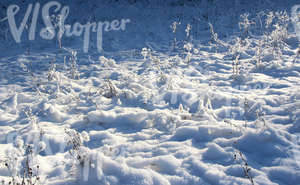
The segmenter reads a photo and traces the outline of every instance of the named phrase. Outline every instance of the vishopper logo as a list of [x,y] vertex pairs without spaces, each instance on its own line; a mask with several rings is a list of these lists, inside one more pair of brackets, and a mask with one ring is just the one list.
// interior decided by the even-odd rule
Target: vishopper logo
[[[86,54],[89,49],[90,35],[94,32],[97,37],[97,48],[98,52],[102,52],[103,50],[102,44],[103,40],[103,32],[125,30],[126,26],[130,21],[129,19],[113,20],[111,22],[107,21],[101,22],[88,22],[84,24],[77,22],[72,25],[66,24],[66,20],[69,15],[70,10],[69,6],[62,6],[60,2],[54,1],[50,1],[41,7],[40,3],[36,3],[33,8],[33,4],[29,4],[25,13],[25,15],[17,15],[21,8],[17,5],[12,5],[8,6],[7,11],[7,17],[3,18],[0,22],[8,21],[9,27],[12,35],[16,43],[21,43],[21,37],[24,30],[26,27],[28,30],[28,38],[30,41],[35,40],[36,35],[37,31],[37,25],[39,17],[40,11],[41,13],[43,22],[45,26],[38,32],[40,37],[46,40],[51,40],[57,38],[60,47],[62,47],[61,43],[63,36],[70,37],[75,36],[79,37],[83,35],[83,50]],[[22,22],[17,26],[16,20],[16,16],[24,16]],[[29,18],[32,13],[30,24],[28,24]],[[53,9],[53,13],[49,11]]]

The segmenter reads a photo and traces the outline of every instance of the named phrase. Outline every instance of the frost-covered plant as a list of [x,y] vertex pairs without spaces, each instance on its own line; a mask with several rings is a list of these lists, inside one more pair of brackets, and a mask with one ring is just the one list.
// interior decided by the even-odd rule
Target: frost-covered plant
[[233,75],[239,75],[242,68],[243,63],[241,63],[241,58],[242,54],[247,54],[246,52],[248,49],[251,43],[249,39],[245,38],[243,41],[240,37],[236,37],[233,44],[231,45],[229,45],[229,52],[232,58]]
[[218,41],[218,34],[216,33],[215,32],[212,24],[211,23],[207,23],[209,24],[210,34],[210,39],[212,43],[218,43],[219,39]]
[[240,60],[239,62],[240,55],[237,55],[235,59],[233,60],[232,65],[232,70],[233,68],[232,73],[234,76],[238,76],[240,73]]
[[211,46],[216,48],[217,50],[219,46],[226,47],[228,47],[228,45],[224,42],[218,38],[218,34],[215,31],[212,24],[210,23],[208,23],[210,32],[210,44]]
[[160,71],[157,82],[159,85],[163,85],[167,83],[168,79],[166,75],[161,71]]
[[[279,12],[275,12],[276,17],[277,21],[278,24],[282,27],[286,29],[287,29],[290,19],[290,18],[287,12],[285,11],[281,11]],[[287,35],[287,32],[286,33]]]
[[[57,96],[60,91],[61,93],[62,81],[61,76],[59,72],[56,69],[56,64],[54,63],[56,59],[55,59],[51,61],[50,66],[47,73],[48,85],[53,84],[51,85],[56,85],[56,89],[52,89],[52,87],[50,91],[48,91],[48,92],[55,97]],[[66,57],[64,57],[64,69],[66,66]],[[52,82],[54,83],[51,83]]]
[[146,120],[146,124],[148,128],[155,128],[161,131],[167,132],[169,133],[173,133],[176,129],[180,123],[179,122],[178,118],[175,116],[171,116],[161,112],[158,112],[153,115]]
[[282,57],[282,52],[284,49],[284,48],[286,45],[284,41],[286,37],[287,33],[287,32],[286,28],[282,27],[278,24],[274,24],[275,30],[273,30],[269,36],[269,40],[268,44],[269,48],[271,48],[274,58],[275,57],[279,59],[283,58]]
[[62,38],[65,30],[64,21],[63,15],[58,15],[56,18],[57,25],[59,29],[57,36],[57,38],[59,45],[60,50],[62,47]]
[[32,108],[29,106],[25,108],[24,109],[23,111],[33,128],[37,128],[39,130],[40,136],[40,141],[43,136],[44,134],[44,131],[40,126],[38,122],[38,119],[36,115],[32,112]]
[[285,42],[288,37],[288,30],[287,30],[290,19],[286,11],[282,11],[278,12],[269,12],[267,15],[266,21],[266,25],[265,26],[268,31],[269,32],[265,32],[263,36],[266,47],[272,50],[272,53],[275,58],[280,59],[282,58],[282,52],[287,45]]
[[240,74],[240,64],[241,66],[240,59],[240,55],[245,51],[248,46],[246,44],[244,47],[242,41],[240,37],[237,37],[235,40],[234,44],[229,46],[229,51],[231,55],[232,59],[232,73],[235,77],[236,76]]
[[264,26],[263,23],[263,18],[265,14],[262,10],[261,12],[257,13],[256,18],[256,23],[253,24],[258,25],[259,25],[259,29],[262,34]]
[[185,107],[181,104],[179,104],[178,110],[178,114],[179,114],[182,120],[190,120],[192,119],[192,115],[189,113],[189,108],[187,107]]
[[207,118],[209,120],[214,121],[218,118],[217,117],[214,112],[213,109],[211,101],[210,97],[211,98],[212,96],[208,93],[207,93],[202,96],[201,97],[198,101],[198,103],[197,112],[193,114],[193,117],[201,118],[201,119],[205,117],[205,119]]
[[115,60],[110,58],[106,58],[105,56],[101,56],[99,57],[99,61],[101,61],[101,63],[105,66],[103,67],[110,68],[117,66],[116,65],[116,64]]
[[[6,184],[10,185],[35,185],[40,184],[39,170],[39,166],[38,164],[34,164],[34,147],[33,145],[29,145],[23,146],[23,140],[21,140],[17,138],[16,142],[16,146],[19,148],[11,154],[4,162],[5,167],[7,168],[11,176],[11,180]],[[5,184],[5,181],[2,181],[3,184]],[[39,152],[41,151],[40,149]]]
[[256,65],[257,67],[261,65],[262,63],[263,46],[263,42],[264,41],[260,40],[259,39],[258,44],[256,48],[255,55],[256,53],[256,60],[255,58],[256,62]]
[[[60,15],[54,15],[54,14],[50,16],[51,21],[53,26],[58,29],[57,38],[58,43],[60,50],[62,47],[62,38],[65,31],[65,27],[64,22],[65,20],[64,15],[58,14]],[[64,13],[66,13],[65,11]],[[53,34],[52,32],[51,34]]]
[[84,146],[83,143],[89,141],[89,135],[84,130],[81,134],[76,131],[72,129],[65,129],[65,132],[67,136],[67,144],[72,147],[71,148],[69,151],[69,152],[74,158],[74,159],[78,160],[78,164],[82,165],[82,167],[84,163],[87,158],[88,157]]
[[274,14],[271,10],[267,15],[266,22],[266,28],[269,28],[272,23],[274,18],[275,18]]
[[185,42],[185,43],[183,47],[184,48],[186,52],[191,53],[191,52],[193,48],[193,44],[190,42]]
[[27,73],[27,75],[31,77],[32,87],[32,88],[37,91],[36,92],[40,95],[40,86],[41,82],[40,78],[38,78],[35,74],[33,70],[32,63],[32,62],[27,60],[23,58],[20,59],[18,59],[19,64],[20,62],[20,67],[21,67],[23,71]]
[[229,51],[232,57],[232,60],[235,60],[237,56],[239,56],[242,52],[243,48],[242,43],[242,41],[240,37],[236,37],[233,44],[229,46]]
[[224,119],[223,121],[231,126],[236,128],[239,129],[240,132],[243,132],[244,130],[244,128],[234,123],[233,123],[228,119]]
[[244,13],[246,14],[243,14],[240,16],[242,20],[243,21],[239,22],[239,27],[241,31],[242,29],[242,38],[247,38],[249,35],[249,30],[252,24],[254,24],[254,22],[249,20],[248,17],[249,17],[249,13]]
[[175,34],[177,29],[177,26],[181,24],[182,23],[178,22],[174,21],[171,25],[170,28],[171,28],[173,33]]
[[242,152],[238,150],[238,151],[235,152],[234,156],[234,160],[239,161],[245,176],[250,181],[251,185],[254,185],[254,181],[253,178],[250,173],[251,169],[251,168],[248,163],[246,159],[242,153]]
[[56,72],[56,64],[53,62],[56,60],[52,60],[50,66],[49,71],[48,69],[48,74],[47,75],[48,81],[53,81],[51,80],[57,79]]
[[104,96],[107,98],[111,98],[116,97],[118,93],[117,94],[117,89],[113,83],[108,79],[107,78],[105,85],[103,93],[103,97]]
[[151,50],[152,49],[148,48],[144,47],[146,48],[142,48],[141,54],[144,58],[145,61],[147,57],[149,57],[150,61],[157,65],[159,65],[160,61],[159,58],[153,55]]
[[[19,152],[13,152],[12,154],[6,157],[6,159],[1,161],[1,162],[7,169],[9,173],[11,180],[9,180],[8,184],[16,185],[18,182],[18,169],[20,165],[20,161],[19,156],[20,156]],[[3,179],[2,183],[5,184],[5,182]]]
[[178,25],[182,24],[181,23],[181,22],[174,21],[171,25],[170,27],[172,31],[173,35],[174,34],[173,46],[172,47],[174,51],[177,47],[176,32]]
[[70,68],[71,78],[74,79],[79,79],[79,75],[77,63],[77,52],[75,51],[71,51],[71,55],[69,59],[70,64],[71,62],[70,66],[71,64]]
[[101,95],[101,91],[100,88],[96,87],[93,87],[93,86],[89,88],[89,92],[87,94],[86,98],[87,102],[92,103],[97,109],[99,108],[97,102],[95,98],[96,97],[100,95]]
[[144,58],[145,61],[148,55],[149,55],[150,49],[146,48],[142,48],[141,54]]
[[156,67],[158,71],[161,71],[161,62],[159,57],[154,55],[154,53],[149,47],[147,50],[147,56],[148,56],[150,60],[152,65],[154,66],[152,67]]
[[82,133],[78,133],[76,130],[70,129],[65,129],[65,132],[67,136],[66,139],[67,139],[67,143],[71,148],[69,151],[72,160],[71,169],[70,173],[73,175],[78,175],[79,171],[89,169],[90,165],[91,167],[91,162],[90,153],[88,148],[84,146],[84,142],[88,142],[90,139],[88,133],[84,131]]
[[37,165],[35,171],[32,166],[33,166],[32,162],[34,153],[33,151],[33,147],[31,145],[27,145],[25,152],[25,158],[26,156],[25,163],[25,168],[23,170],[23,176],[21,185],[32,185],[39,184],[40,177],[39,176],[39,165]]
[[295,63],[300,55],[300,46],[299,44],[294,60],[293,58],[293,63]]
[[190,32],[192,28],[193,27],[189,24],[187,24],[187,26],[185,30],[186,33],[186,37],[189,38],[190,36]]
[[266,121],[264,115],[265,117],[265,113],[262,109],[258,109],[258,111],[257,109],[255,113],[256,113],[257,120],[262,122],[265,127],[266,125]]
[[188,63],[189,64],[191,60],[192,54],[192,52],[191,52],[193,48],[193,44],[188,42],[189,43],[184,44],[184,48],[186,51],[186,59],[185,57],[186,63]]

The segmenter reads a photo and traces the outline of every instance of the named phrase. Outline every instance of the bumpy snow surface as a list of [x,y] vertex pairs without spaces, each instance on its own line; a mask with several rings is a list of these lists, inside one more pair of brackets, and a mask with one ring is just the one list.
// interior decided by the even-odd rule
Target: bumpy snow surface
[[[15,43],[6,19],[2,20],[0,38],[0,184],[46,184],[166,185],[215,185],[266,184],[295,185],[300,183],[300,60],[295,20],[285,18],[284,10],[291,19],[291,9],[298,1],[231,1],[211,0],[183,1],[177,0],[161,1],[60,1],[62,6],[69,6],[70,10],[66,23],[70,24],[130,19],[124,30],[103,31],[103,51],[97,52],[96,32],[91,32],[89,51],[83,52],[83,34],[78,37],[63,37],[61,50],[56,38],[49,40],[42,39],[38,34],[44,26],[41,13],[43,6],[49,1],[43,1],[39,12],[35,40],[28,40],[29,28],[24,28],[21,43]],[[18,28],[30,2],[26,1],[1,1],[1,19],[6,17],[6,10],[9,5],[16,4],[21,8],[15,17]],[[243,27],[248,13],[249,29]]]

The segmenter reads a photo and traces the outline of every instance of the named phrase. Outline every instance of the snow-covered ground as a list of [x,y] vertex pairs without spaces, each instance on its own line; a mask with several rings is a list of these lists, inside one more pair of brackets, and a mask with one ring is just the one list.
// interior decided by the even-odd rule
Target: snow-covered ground
[[[267,184],[295,185],[300,183],[300,49],[291,14],[291,9],[298,1],[224,1],[219,0],[185,1],[176,0],[162,1],[82,1],[60,1],[61,5],[70,7],[67,24],[130,19],[124,30],[103,32],[103,51],[97,52],[97,35],[92,32],[88,53],[83,50],[84,35],[77,37],[63,37],[61,50],[57,39],[49,40],[43,39],[37,34],[44,25],[39,14],[36,39],[28,41],[29,25],[24,30],[21,43],[16,44],[5,19],[8,5],[17,4],[21,11],[15,16],[18,27],[24,17],[29,1],[19,1],[1,1],[0,68],[0,184],[65,184],[154,185]],[[41,1],[41,9],[48,1]]]

